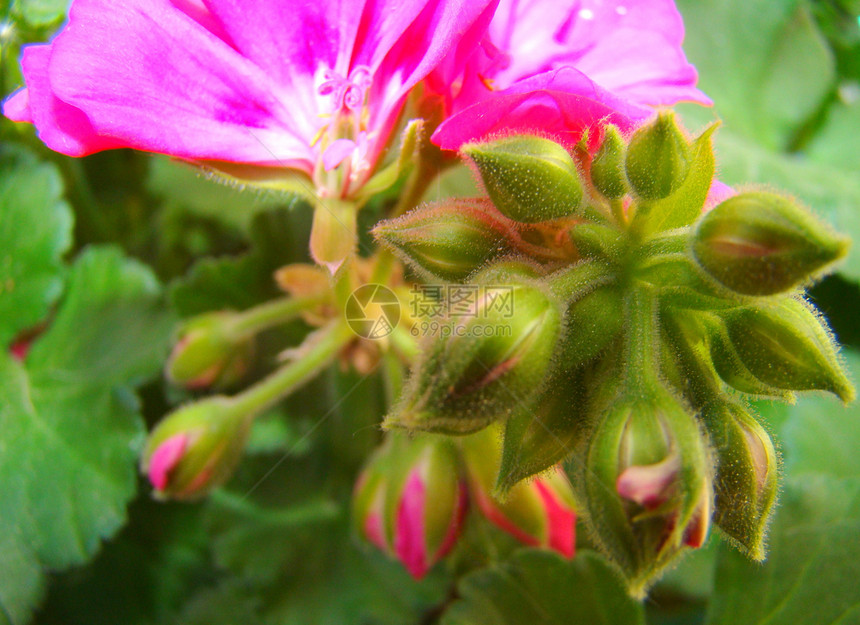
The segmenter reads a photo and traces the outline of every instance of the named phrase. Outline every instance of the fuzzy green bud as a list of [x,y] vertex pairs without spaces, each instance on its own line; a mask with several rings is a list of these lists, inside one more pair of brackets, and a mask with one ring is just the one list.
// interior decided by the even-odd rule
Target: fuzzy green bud
[[632,135],[627,149],[626,162],[627,177],[635,194],[646,200],[657,200],[667,197],[682,186],[690,170],[691,150],[689,143],[676,123],[674,113],[661,111],[655,120],[640,128]]
[[567,368],[574,368],[584,364],[597,356],[618,337],[621,331],[624,317],[621,292],[616,286],[610,285],[591,292],[569,305],[567,313],[565,331],[562,344],[562,361]]
[[382,222],[374,228],[373,235],[384,245],[392,250],[421,273],[447,281],[462,281],[480,267],[497,257],[511,252],[520,238],[508,222],[496,214],[485,200],[471,199],[467,200],[452,200],[436,205],[430,205],[412,211],[396,219]]
[[595,188],[605,197],[611,199],[617,199],[627,194],[627,182],[625,176],[625,143],[618,128],[613,125],[606,125],[604,129],[604,139],[591,164],[591,178]]
[[549,369],[561,329],[560,303],[537,283],[524,278],[514,283],[482,283],[472,286],[477,297],[474,308],[466,316],[455,316],[456,311],[449,311],[448,322],[440,322],[438,332],[417,364],[398,406],[386,419],[385,426],[457,434],[474,432],[499,419],[505,418],[539,390]]
[[823,390],[831,392],[847,403],[855,397],[854,388],[844,372],[837,356],[837,349],[823,320],[811,307],[794,298],[784,298],[775,302],[753,307],[740,307],[721,312],[721,316],[725,323],[734,350],[749,372],[764,383],[784,390]]
[[229,312],[217,312],[199,316],[188,322],[180,332],[180,336],[166,364],[165,372],[168,379],[175,384],[191,389],[197,389],[209,387],[220,388],[227,388],[239,382],[247,371],[254,353],[254,342],[252,337],[231,330],[231,321],[236,314]]
[[576,166],[571,156],[561,145],[544,138],[533,136],[516,136],[486,143],[464,145],[462,151],[473,162],[491,200],[500,212],[514,221],[525,223],[535,223],[574,215],[579,210],[583,196],[582,186]]
[[807,211],[789,198],[766,192],[751,192],[731,197],[703,216],[696,227],[691,251],[699,264],[717,281],[736,292],[749,295],[768,295],[782,292],[803,284],[824,268],[845,255],[849,246],[848,239],[838,236],[828,227],[817,220]]
[[584,476],[589,521],[595,534],[608,557],[618,565],[628,579],[632,594],[640,596],[660,571],[677,557],[684,547],[700,547],[707,536],[711,512],[710,458],[704,439],[695,420],[669,392],[659,388],[640,389],[613,402],[602,415],[589,446]]
[[182,406],[164,418],[155,428],[149,436],[141,462],[141,470],[148,476],[158,498],[193,499],[203,496],[230,477],[243,452],[251,421],[238,411],[231,399],[223,396],[213,396],[203,400]]
[[718,465],[715,483],[715,522],[726,534],[739,544],[750,557],[757,561],[763,560],[765,556],[764,544],[768,522],[777,496],[778,458],[769,435],[753,416],[740,406],[733,403],[713,403],[705,407],[702,416],[716,451]]

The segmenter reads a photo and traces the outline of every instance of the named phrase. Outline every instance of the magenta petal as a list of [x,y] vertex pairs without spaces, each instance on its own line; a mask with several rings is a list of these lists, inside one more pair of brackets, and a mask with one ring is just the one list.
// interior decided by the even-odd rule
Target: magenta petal
[[452,116],[441,124],[432,137],[432,141],[444,149],[456,150],[465,142],[483,139],[496,134],[506,134],[535,132],[542,135],[550,135],[566,144],[575,144],[585,128],[607,122],[615,124],[623,131],[629,130],[639,120],[647,118],[651,113],[648,109],[633,104],[615,96],[593,83],[587,76],[572,68],[564,68],[524,80]]
[[155,489],[161,491],[167,487],[170,473],[181,458],[187,446],[189,439],[188,435],[184,433],[179,433],[168,438],[160,444],[150,457],[148,463],[148,477]]
[[330,144],[323,153],[324,170],[329,171],[337,167],[340,163],[353,154],[357,147],[354,141],[347,139],[337,139]]
[[576,515],[574,511],[564,505],[550,487],[548,487],[542,480],[538,479],[534,481],[535,487],[543,502],[547,517],[547,524],[548,546],[568,558],[572,558],[575,550],[575,537]]
[[25,47],[22,57],[22,68],[27,80],[28,87],[13,94],[4,104],[3,113],[15,121],[24,121],[34,123],[38,130],[39,136],[51,149],[73,156],[80,156],[101,150],[119,147],[118,143],[107,137],[99,136],[84,113],[57,98],[51,89],[48,78],[48,68],[53,50],[50,45],[34,45]]
[[425,484],[418,470],[410,473],[405,485],[397,511],[394,545],[395,552],[410,574],[417,579],[422,578],[429,569],[426,550],[424,525],[425,497]]
[[618,477],[616,483],[616,489],[619,495],[648,509],[653,509],[665,502],[668,498],[669,492],[676,480],[680,466],[680,462],[677,456],[673,455],[658,463],[647,465],[634,465],[626,468]]
[[[297,126],[291,119],[269,78],[230,46],[166,0],[128,0],[118,4],[104,0],[77,0],[72,6],[69,24],[53,42],[49,68],[49,87],[58,99],[84,112],[97,135],[111,137],[114,147],[121,145],[193,159],[207,159],[294,166],[309,170],[312,164],[309,142],[317,128]],[[36,95],[30,92],[32,114],[38,123]]]
[[705,203],[705,210],[709,210],[725,200],[737,194],[737,192],[730,186],[723,183],[715,178],[712,182]]

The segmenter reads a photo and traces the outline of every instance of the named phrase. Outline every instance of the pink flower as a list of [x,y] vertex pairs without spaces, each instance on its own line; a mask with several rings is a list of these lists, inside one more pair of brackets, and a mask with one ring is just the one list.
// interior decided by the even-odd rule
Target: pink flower
[[68,24],[51,43],[26,47],[22,63],[27,86],[6,100],[3,113],[14,120],[35,123],[42,140],[52,149],[75,157],[122,146],[189,159],[295,169],[310,175],[345,164],[345,173],[337,192],[347,193],[369,177],[387,143],[408,92],[467,38],[477,39],[471,24],[487,22],[489,0],[358,0],[354,2],[250,0],[74,0]]
[[710,100],[695,88],[697,74],[682,52],[683,23],[671,0],[502,0],[479,49],[469,58],[466,70],[458,76],[451,66],[441,66],[429,79],[432,88],[445,96],[451,116],[439,126],[432,140],[444,149],[457,149],[463,142],[478,140],[493,134],[538,131],[575,144],[584,128],[609,120],[625,131],[652,114],[650,106],[672,104],[683,99],[709,104]]

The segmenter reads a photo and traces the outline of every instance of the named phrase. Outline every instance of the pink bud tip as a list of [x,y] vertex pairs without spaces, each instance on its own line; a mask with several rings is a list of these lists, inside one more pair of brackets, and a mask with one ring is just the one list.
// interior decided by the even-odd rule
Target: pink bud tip
[[185,451],[188,444],[188,435],[184,433],[179,433],[168,438],[159,445],[149,458],[148,469],[148,478],[156,490],[163,491],[167,487],[169,474],[180,460]]
[[616,488],[619,495],[648,509],[657,508],[667,500],[670,494],[670,490],[675,482],[680,467],[678,457],[673,455],[658,463],[642,466],[636,465],[628,467],[619,476],[616,483]]
[[548,537],[548,546],[567,558],[572,558],[575,550],[575,536],[576,514],[572,509],[565,507],[551,488],[538,478],[535,482],[535,487],[543,502],[547,513]]
[[9,351],[13,357],[19,361],[23,361],[26,357],[31,345],[31,341],[27,340],[23,340],[12,344]]
[[425,542],[424,521],[425,496],[426,492],[425,485],[419,471],[413,471],[407,479],[398,508],[394,541],[394,548],[395,552],[410,574],[416,579],[421,579],[427,572],[429,568]]

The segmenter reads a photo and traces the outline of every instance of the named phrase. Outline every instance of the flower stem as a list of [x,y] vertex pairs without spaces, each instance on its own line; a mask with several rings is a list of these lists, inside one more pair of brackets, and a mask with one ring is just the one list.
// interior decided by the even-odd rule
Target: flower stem
[[268,328],[285,322],[295,318],[302,312],[322,302],[326,298],[319,296],[291,297],[279,298],[239,313],[231,322],[230,330],[239,335],[252,335]]
[[354,337],[350,329],[341,321],[337,321],[311,335],[299,348],[301,355],[253,386],[233,398],[235,410],[250,419],[258,415],[275,404],[314,377],[331,362],[343,346]]
[[658,342],[657,299],[653,290],[643,285],[635,285],[625,299],[625,333],[624,356],[625,382],[628,389],[637,394],[646,393],[657,384],[659,365],[657,349]]

